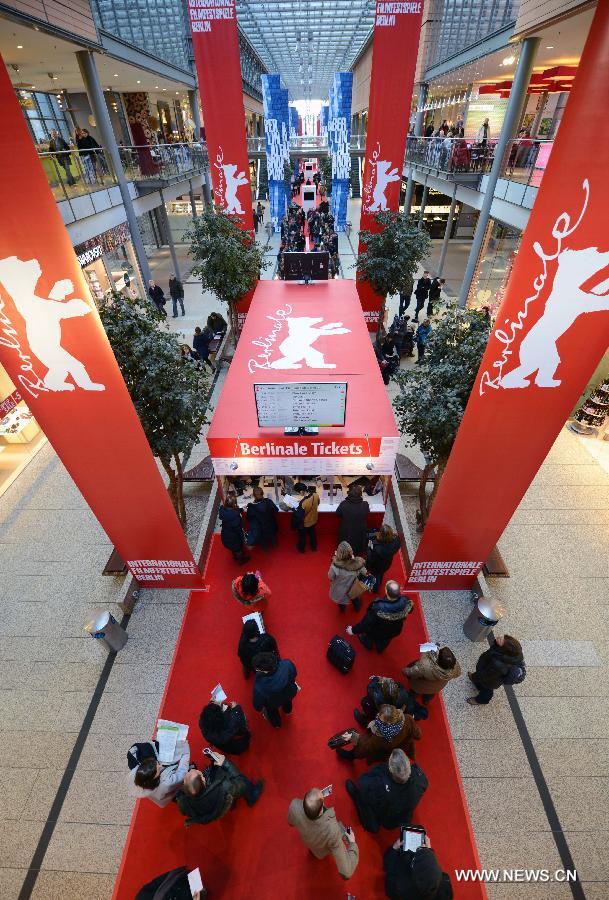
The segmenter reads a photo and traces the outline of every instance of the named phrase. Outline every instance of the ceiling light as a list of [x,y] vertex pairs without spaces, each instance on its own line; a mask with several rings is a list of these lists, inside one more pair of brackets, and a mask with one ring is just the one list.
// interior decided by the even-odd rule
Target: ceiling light
[[515,61],[515,57],[514,56],[510,56],[505,58],[502,60],[502,65],[506,65],[508,66],[512,65]]
[[116,73],[114,73],[113,77],[118,77],[118,74]]
[[549,50],[554,49],[554,45],[548,45],[544,48]]
[[141,81],[139,80],[136,81],[137,84],[141,84]]
[[17,45],[17,49],[23,49],[23,45]]
[[157,84],[155,87],[156,91],[157,89],[158,91],[159,87]]
[[168,90],[165,88],[164,88],[161,90],[165,92]]

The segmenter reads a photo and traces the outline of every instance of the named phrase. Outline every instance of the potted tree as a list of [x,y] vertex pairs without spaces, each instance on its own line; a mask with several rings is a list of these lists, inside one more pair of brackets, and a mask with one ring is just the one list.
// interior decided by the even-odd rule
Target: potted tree
[[[402,392],[392,400],[398,425],[410,446],[417,445],[424,455],[426,462],[419,482],[419,507],[417,519],[419,531],[425,526],[469,398],[490,333],[489,321],[483,312],[450,306],[443,317],[434,324],[421,365],[406,369],[399,369],[395,376]],[[433,491],[427,496],[427,484],[434,469],[436,469]]]
[[151,305],[144,301],[129,299],[115,292],[99,304],[100,316],[128,390],[153,453],[160,461],[168,477],[168,492],[180,521],[185,527],[186,515],[183,493],[183,475],[185,465],[200,437],[206,418],[209,382],[205,375],[192,363],[181,358],[181,348],[179,337],[160,327],[161,316]]
[[358,255],[356,266],[359,276],[370,283],[375,292],[381,295],[383,301],[380,309],[377,335],[379,341],[385,310],[386,297],[401,291],[413,280],[419,263],[430,253],[430,238],[426,231],[418,229],[417,225],[407,214],[382,211],[375,215],[374,220],[379,230],[374,232],[365,230],[359,234],[364,248]]
[[193,220],[192,226],[185,236],[191,243],[189,253],[197,263],[192,270],[193,276],[201,278],[202,290],[208,290],[227,304],[229,319],[235,338],[238,334],[237,302],[249,291],[255,287],[261,272],[271,263],[264,259],[264,250],[256,242],[253,235],[239,227],[239,218],[225,214],[219,206],[214,211],[207,207],[202,215]]

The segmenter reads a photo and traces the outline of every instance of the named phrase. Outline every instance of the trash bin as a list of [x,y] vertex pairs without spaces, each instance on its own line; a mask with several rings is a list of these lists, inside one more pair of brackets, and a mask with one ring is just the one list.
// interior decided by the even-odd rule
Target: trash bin
[[90,634],[93,638],[101,640],[110,651],[120,651],[127,641],[128,637],[127,633],[116,620],[109,611],[103,611],[94,619],[85,625],[84,630]]
[[352,223],[350,222],[346,222],[345,227],[345,231],[347,238],[350,236],[351,231],[352,227]]
[[270,240],[273,234],[273,226],[271,221],[269,221],[264,225],[267,235],[268,239]]
[[482,596],[478,598],[473,607],[463,626],[463,631],[467,638],[474,642],[480,642],[484,641],[492,629],[499,621],[502,618],[504,610],[500,603],[490,598]]

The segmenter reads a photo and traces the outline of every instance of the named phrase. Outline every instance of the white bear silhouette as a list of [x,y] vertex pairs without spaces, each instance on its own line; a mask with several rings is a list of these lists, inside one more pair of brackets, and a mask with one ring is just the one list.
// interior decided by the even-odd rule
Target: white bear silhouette
[[284,357],[269,364],[274,369],[299,369],[303,367],[301,359],[308,368],[323,369],[336,369],[336,364],[326,363],[323,354],[311,346],[320,336],[350,333],[350,329],[342,327],[342,322],[334,322],[315,328],[317,324],[323,322],[323,318],[302,317],[286,318],[288,325],[288,337],[279,345],[278,349]]
[[529,377],[536,372],[535,384],[540,387],[555,387],[561,384],[561,380],[554,377],[561,360],[557,348],[557,341],[573,324],[580,315],[597,311],[609,311],[609,295],[602,293],[603,289],[609,289],[609,281],[605,281],[589,293],[581,290],[582,285],[609,264],[609,252],[599,252],[598,248],[593,247],[580,250],[566,249],[558,254],[556,275],[542,317],[536,322],[522,340],[519,349],[519,359],[520,365],[502,377],[499,385],[504,388],[524,388],[530,385]]
[[376,181],[373,193],[373,201],[369,208],[369,211],[379,211],[387,209],[387,200],[385,191],[389,183],[394,182],[400,179],[397,167],[390,170],[391,161],[379,160],[376,163]]
[[24,320],[26,335],[30,350],[48,370],[43,382],[49,391],[74,391],[74,385],[66,381],[69,374],[78,387],[91,391],[104,391],[105,386],[91,380],[83,364],[61,346],[61,323],[63,319],[83,316],[92,312],[91,304],[77,297],[61,303],[75,289],[72,281],[68,279],[57,281],[46,299],[37,295],[34,290],[43,272],[37,259],[25,261],[14,256],[0,260],[0,281],[11,295],[16,308]]
[[237,191],[240,186],[247,184],[249,180],[242,171],[235,176],[237,166],[233,164],[226,164],[221,167],[225,173],[226,183],[225,199],[226,207],[225,211],[230,214],[234,214],[243,215],[244,211],[237,196]]

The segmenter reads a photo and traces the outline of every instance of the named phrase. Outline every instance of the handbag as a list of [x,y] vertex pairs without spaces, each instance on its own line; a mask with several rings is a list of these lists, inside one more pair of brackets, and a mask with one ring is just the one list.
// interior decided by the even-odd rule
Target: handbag
[[[337,733],[328,740],[328,747],[331,749],[335,749],[339,747],[342,747],[351,742],[351,730],[347,729]],[[347,739],[343,738],[346,731],[350,731],[349,732],[350,737]]]
[[347,593],[347,597],[352,600],[356,599],[366,592],[374,590],[376,580],[374,576],[366,573],[365,575],[357,575]]

